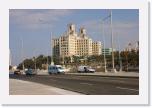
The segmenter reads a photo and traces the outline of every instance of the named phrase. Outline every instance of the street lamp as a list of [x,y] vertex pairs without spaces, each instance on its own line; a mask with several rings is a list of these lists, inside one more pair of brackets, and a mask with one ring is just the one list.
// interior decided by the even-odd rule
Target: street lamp
[[22,62],[23,73],[25,71],[24,60],[23,52],[24,54],[23,49],[23,38],[21,38],[21,52],[23,63]]
[[110,15],[106,16],[106,17],[102,19],[102,32],[104,43],[104,66],[105,72],[108,72],[106,68],[106,63],[107,65],[106,61],[105,48],[105,44],[106,44],[105,40],[104,27],[104,21],[105,21],[110,17],[112,16]]
[[52,33],[51,31],[51,36],[50,37],[51,41],[50,39],[51,42],[51,56],[52,54],[51,59],[51,65],[54,65],[53,58],[53,47],[52,46],[53,46]]
[[111,40],[112,54],[112,70],[113,72],[117,72],[114,65],[114,50],[113,46],[114,48],[113,35],[113,30],[112,17],[112,10],[110,10],[110,18],[112,19],[110,19],[111,33]]
[[[112,21],[112,10],[110,10],[110,15],[109,15],[102,20],[102,23],[110,17],[110,21],[111,35],[111,41],[112,55],[112,71],[115,72],[116,72],[116,70],[114,64],[114,50],[113,46],[114,48],[113,35],[113,29],[112,24],[113,26]],[[106,61],[105,56],[104,54],[104,59],[106,65]],[[104,31],[103,34],[104,36]],[[105,44],[105,42],[103,43]],[[104,46],[105,46],[106,45],[104,45]],[[104,49],[105,51],[105,48]],[[105,69],[105,71],[106,71],[106,70]]]
[[48,71],[48,66],[49,68],[48,59],[48,51],[47,54],[47,73]]
[[12,63],[12,57],[11,52],[9,47],[9,66],[13,65],[12,64],[11,61]]
[[[51,61],[51,65],[54,65],[53,58],[53,49],[52,45],[53,47],[52,41],[53,43],[52,36],[52,31],[51,34],[50,39],[51,45],[50,43],[52,51],[51,54],[52,54]],[[39,19],[39,21],[43,24],[47,24],[48,25],[52,23],[46,21],[42,19]],[[48,28],[50,28],[49,25]]]
[[102,20],[102,33],[104,44],[104,65],[105,73],[108,72],[106,68],[106,62],[105,49],[105,42],[104,29],[104,20]]
[[37,67],[36,66],[36,57],[34,57],[34,58],[35,70],[35,72]]
[[119,71],[121,72],[122,70],[122,61],[120,53],[120,47],[119,38],[117,34],[118,47],[119,53],[119,63],[120,67]]

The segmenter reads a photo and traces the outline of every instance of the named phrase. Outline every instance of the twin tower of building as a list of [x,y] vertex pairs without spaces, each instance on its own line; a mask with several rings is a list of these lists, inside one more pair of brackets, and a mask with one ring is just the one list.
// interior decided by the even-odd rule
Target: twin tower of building
[[86,32],[86,29],[84,28],[80,28],[80,29],[79,33],[76,32],[76,28],[74,24],[69,24],[68,27],[68,29],[66,33],[62,35],[58,38],[54,38],[52,39],[53,43],[53,55],[56,56],[62,57],[65,56],[63,57],[79,56],[86,56],[97,55],[101,55],[101,52],[102,46],[100,41],[96,42],[94,41],[90,38],[89,37]]

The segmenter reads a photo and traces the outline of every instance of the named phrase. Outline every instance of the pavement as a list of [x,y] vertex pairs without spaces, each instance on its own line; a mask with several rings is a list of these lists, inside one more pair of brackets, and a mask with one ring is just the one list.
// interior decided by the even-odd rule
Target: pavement
[[70,91],[54,87],[45,85],[43,84],[41,84],[33,82],[20,80],[14,79],[9,79],[9,94],[12,95],[80,95],[80,93]]
[[10,95],[73,95],[88,94],[97,95],[95,94],[101,95],[106,94],[115,95],[115,94],[119,95],[123,94],[124,95],[132,95],[130,94],[137,95],[139,92],[139,72],[119,72],[113,73],[115,72],[109,72],[105,73],[105,72],[85,73],[75,73],[69,72],[64,75],[48,75],[47,71],[43,70],[40,70],[36,76],[32,77],[28,77],[25,75],[13,75],[13,73],[10,73],[10,87],[9,91]]
[[[100,76],[105,77],[103,76],[108,77],[116,77],[131,78],[139,78],[139,72],[128,72],[123,71],[119,72],[114,72],[116,73],[112,72],[108,72],[104,73],[106,72],[102,72],[88,73],[81,73],[67,72],[64,74],[73,75],[81,75],[86,76],[84,75],[89,76],[87,75],[91,76],[89,75],[94,76]],[[40,75],[49,75],[47,71],[48,70],[39,70],[37,74]]]
[[[138,95],[139,93],[139,78],[133,78],[127,77],[129,78],[113,77],[104,77],[100,76],[100,77],[92,75],[83,75],[65,74],[61,74],[43,75],[28,76],[24,75],[13,75],[13,74],[9,76],[10,79],[14,79],[21,80],[18,82],[17,80],[17,84],[12,83],[11,84],[12,80],[10,80],[10,88],[15,86],[17,87],[13,90],[11,91],[14,91],[13,94],[17,93],[20,94],[24,93],[33,95],[33,93],[36,94],[40,95],[45,93],[46,94],[54,94],[60,94],[69,95],[72,93],[69,91],[73,91],[72,94],[74,93],[90,95]],[[54,87],[66,90],[68,90],[68,92],[66,92],[59,90],[60,92],[55,93],[59,89],[54,89]],[[17,85],[20,81],[29,81],[28,84],[25,85],[23,82],[21,84]],[[42,84],[40,86],[34,83],[37,83]],[[29,84],[29,82],[33,82],[35,82],[30,84]]]

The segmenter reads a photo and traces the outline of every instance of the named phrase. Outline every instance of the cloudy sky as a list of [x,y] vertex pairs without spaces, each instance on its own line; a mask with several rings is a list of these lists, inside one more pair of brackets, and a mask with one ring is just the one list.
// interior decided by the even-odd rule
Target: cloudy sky
[[[67,10],[59,9],[55,10],[51,9],[48,10],[44,9],[10,9],[9,12],[9,46],[11,51],[12,59],[12,64],[16,65],[20,63],[21,62],[23,58],[21,52],[25,52],[23,53],[24,58],[28,58],[42,54],[45,55],[50,55],[51,53],[50,40],[51,31],[53,37],[59,37],[67,30],[67,26],[69,23],[73,23],[77,26],[76,27],[78,33],[80,27],[85,27],[87,31],[88,36],[92,38],[94,40],[103,42],[103,38],[105,36],[106,47],[110,47],[111,46],[110,39],[111,39],[110,34],[110,18],[107,18],[104,22],[104,24],[101,23],[104,18],[108,16],[109,16],[110,12],[109,10],[99,9],[78,9],[74,10],[68,9]],[[113,18],[112,17],[113,23],[113,31],[114,37],[115,49],[118,49],[118,42],[119,40],[121,50],[125,48],[129,42],[134,43],[139,40],[139,15],[138,10],[131,10],[118,9],[116,10],[112,10]],[[23,51],[22,48],[22,39],[23,41]],[[103,35],[103,30],[104,32],[104,36]]]

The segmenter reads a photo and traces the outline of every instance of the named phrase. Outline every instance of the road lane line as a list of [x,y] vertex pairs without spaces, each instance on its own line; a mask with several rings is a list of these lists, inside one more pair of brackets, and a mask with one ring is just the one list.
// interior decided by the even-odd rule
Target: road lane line
[[119,89],[124,89],[134,91],[138,91],[140,90],[128,88],[119,87],[115,87]]
[[51,79],[51,81],[56,81],[58,80]]
[[117,82],[126,83],[126,81],[122,81],[115,79],[117,80],[111,80],[111,79],[108,81]]
[[85,85],[90,85],[90,86],[94,84],[88,83],[79,83]]

